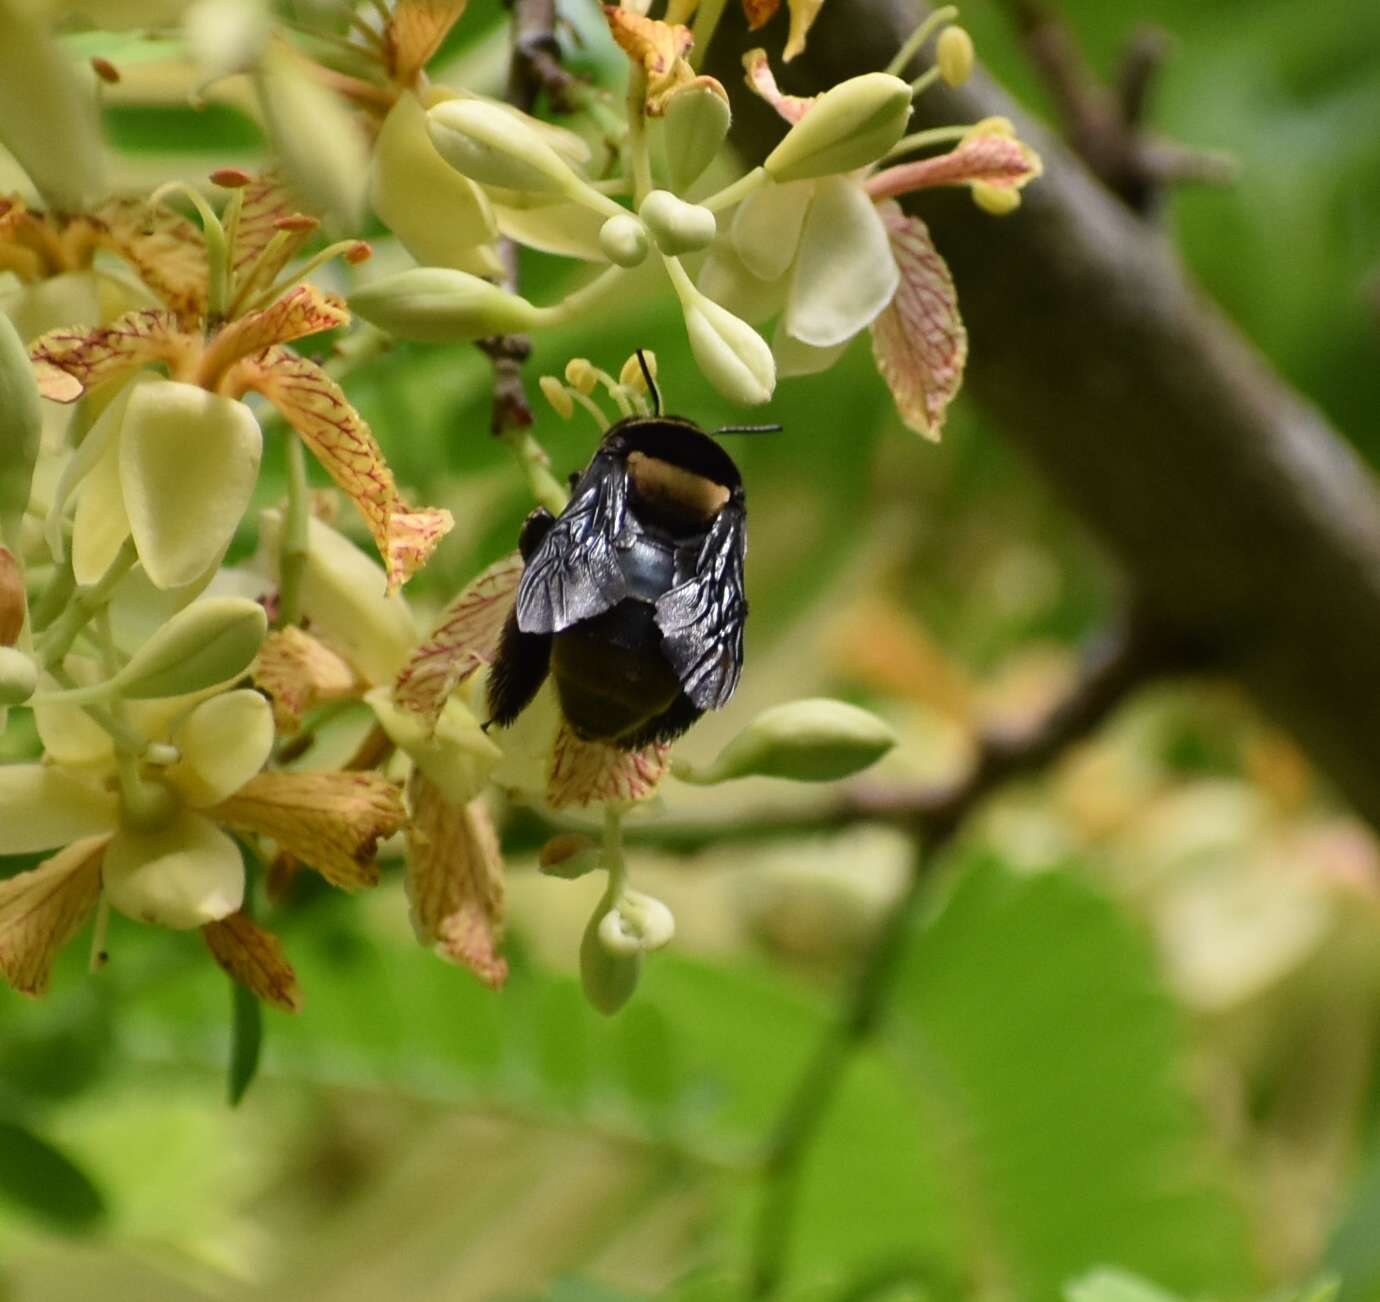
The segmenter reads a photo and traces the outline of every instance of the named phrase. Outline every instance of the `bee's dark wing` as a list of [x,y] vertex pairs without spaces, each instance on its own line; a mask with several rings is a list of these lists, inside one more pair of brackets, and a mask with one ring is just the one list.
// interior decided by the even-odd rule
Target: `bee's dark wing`
[[627,491],[626,464],[619,455],[603,453],[597,455],[576,485],[572,498],[528,559],[517,593],[516,612],[518,628],[525,634],[553,634],[609,610],[626,596],[626,583],[613,545],[625,526]]
[[685,695],[700,710],[719,708],[727,702],[735,690],[741,670],[747,605],[744,588],[744,561],[746,549],[745,513],[740,502],[732,501],[721,510],[700,548],[694,576],[667,591],[657,602],[656,619],[663,636],[663,650],[680,680]]

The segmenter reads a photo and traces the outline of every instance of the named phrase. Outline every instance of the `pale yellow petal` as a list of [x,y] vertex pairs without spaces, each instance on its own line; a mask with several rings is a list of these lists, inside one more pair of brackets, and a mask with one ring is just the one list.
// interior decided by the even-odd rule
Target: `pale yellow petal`
[[152,833],[123,829],[111,839],[104,859],[103,878],[107,896],[114,907],[135,919],[175,929],[189,929],[222,919],[240,908],[244,891],[244,866],[237,844],[205,817],[185,810],[166,826]]
[[0,766],[0,855],[25,854],[53,849],[87,837],[111,831],[116,818],[117,800],[105,789],[58,766],[31,763]]

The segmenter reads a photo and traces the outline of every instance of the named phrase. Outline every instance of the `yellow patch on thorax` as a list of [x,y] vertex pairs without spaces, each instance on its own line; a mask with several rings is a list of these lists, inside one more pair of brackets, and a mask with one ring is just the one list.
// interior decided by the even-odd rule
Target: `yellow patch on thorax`
[[629,474],[640,495],[649,502],[708,522],[712,521],[729,501],[730,493],[728,488],[707,478],[638,451],[629,453],[627,460]]

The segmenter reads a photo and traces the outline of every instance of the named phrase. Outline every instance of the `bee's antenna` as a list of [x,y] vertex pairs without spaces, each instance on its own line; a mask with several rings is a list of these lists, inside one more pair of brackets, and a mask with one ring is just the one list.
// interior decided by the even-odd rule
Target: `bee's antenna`
[[784,428],[781,423],[771,423],[769,424],[741,425],[730,425],[720,427],[713,432],[716,436],[726,434],[761,434],[782,432]]
[[636,354],[643,377],[653,402],[654,415],[661,416],[661,397],[657,385],[646,360],[643,349],[637,348]]

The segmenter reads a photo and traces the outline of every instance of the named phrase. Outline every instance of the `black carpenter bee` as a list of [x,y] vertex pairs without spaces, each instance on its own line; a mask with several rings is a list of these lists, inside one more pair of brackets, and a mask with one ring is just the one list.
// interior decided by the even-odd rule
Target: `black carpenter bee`
[[[744,590],[746,515],[742,477],[733,460],[706,432],[688,419],[660,414],[660,397],[639,351],[656,415],[624,418],[609,429],[583,474],[572,476],[571,499],[558,517],[541,508],[527,517],[518,543],[524,566],[514,609],[507,621],[488,686],[491,722],[506,727],[527,707],[548,675],[552,675],[563,715],[578,737],[631,749],[678,737],[704,713],[727,704],[740,678],[748,606]],[[750,433],[779,430],[781,426],[741,426],[715,431]]]

